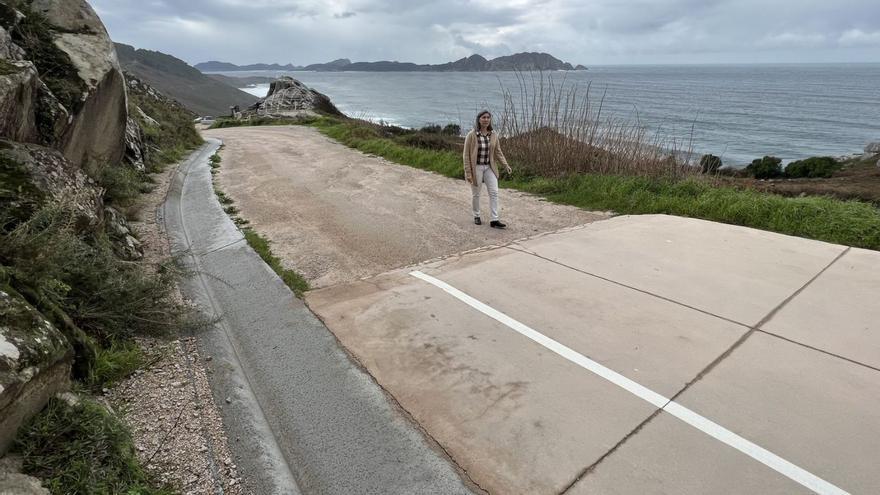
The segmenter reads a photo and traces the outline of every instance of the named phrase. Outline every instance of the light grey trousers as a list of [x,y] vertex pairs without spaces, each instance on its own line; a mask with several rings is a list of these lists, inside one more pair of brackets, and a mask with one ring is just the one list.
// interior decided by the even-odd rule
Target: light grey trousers
[[488,165],[477,165],[474,167],[475,175],[475,185],[471,185],[472,191],[472,207],[474,217],[480,217],[480,197],[483,183],[488,191],[491,216],[490,220],[494,221],[499,220],[498,207],[498,181],[496,176]]

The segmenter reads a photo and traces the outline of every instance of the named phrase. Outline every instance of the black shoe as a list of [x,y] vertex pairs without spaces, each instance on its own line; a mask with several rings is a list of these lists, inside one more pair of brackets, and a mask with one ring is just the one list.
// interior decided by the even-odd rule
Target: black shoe
[[507,225],[497,220],[492,220],[494,221],[490,221],[490,227],[495,228],[502,229],[506,229]]
[[474,217],[474,222],[476,225],[480,225],[482,224],[481,219],[480,217]]

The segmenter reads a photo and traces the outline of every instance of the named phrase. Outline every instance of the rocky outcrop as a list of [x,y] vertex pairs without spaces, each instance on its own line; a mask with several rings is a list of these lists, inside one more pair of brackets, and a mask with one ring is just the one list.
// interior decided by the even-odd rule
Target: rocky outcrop
[[867,154],[880,154],[880,142],[872,142],[870,143],[869,143],[865,146],[864,151]]
[[[143,255],[122,214],[104,204],[104,191],[93,179],[107,167],[123,166],[124,160],[143,170],[144,162],[144,135],[136,120],[129,119],[126,85],[107,32],[92,8],[84,0],[36,0],[29,2],[0,2],[0,199],[4,230],[25,221],[46,205],[58,205],[65,210],[65,223],[84,238],[106,232],[120,258],[136,259]],[[69,388],[71,374],[82,377],[95,358],[91,341],[55,303],[45,301],[33,287],[12,277],[3,277],[0,286],[0,456],[5,452],[18,426],[41,409],[56,392]]]
[[249,112],[260,115],[283,116],[292,116],[310,112],[320,112],[333,115],[343,115],[335,106],[327,96],[309,88],[299,81],[288,76],[283,76],[271,83],[267,96],[249,108]]
[[4,28],[0,26],[0,59],[13,60],[23,60],[25,53],[23,49],[14,43],[8,31]]
[[74,115],[62,138],[61,148],[66,157],[74,164],[99,167],[122,162],[125,150],[124,141],[128,116],[124,77],[120,69],[113,44],[100,20],[92,8],[83,0],[34,0],[31,9],[42,14],[57,30],[53,33],[55,45],[69,57],[86,89],[81,95],[78,109],[69,109]]
[[51,495],[50,491],[42,487],[40,480],[27,475],[22,474],[23,459],[19,456],[14,456],[10,455],[0,459],[0,494],[31,495]]
[[93,230],[102,227],[104,209],[102,197],[103,192],[90,177],[74,166],[58,151],[37,145],[0,140],[0,162],[4,177],[17,191],[0,191],[0,200],[11,200],[4,196],[17,194],[14,199],[23,203],[22,207],[31,210],[48,201],[56,201],[63,202],[75,211],[76,227],[79,231]]
[[113,241],[113,245],[117,255],[124,259],[133,260],[137,260],[143,258],[143,250],[141,242],[134,236],[124,216],[118,211],[110,206],[104,209],[104,216],[106,220],[106,230]]
[[142,128],[134,118],[128,117],[125,132],[125,148],[124,161],[138,171],[145,171],[145,161],[147,152],[144,133]]
[[53,395],[69,388],[73,354],[71,346],[61,331],[23,299],[7,287],[0,286],[0,452],[5,452],[13,440],[17,430],[28,418],[40,410]]

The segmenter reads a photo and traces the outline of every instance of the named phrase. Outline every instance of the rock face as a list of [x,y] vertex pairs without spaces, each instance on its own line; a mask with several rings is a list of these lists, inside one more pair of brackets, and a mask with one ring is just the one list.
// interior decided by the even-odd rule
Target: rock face
[[10,289],[0,286],[0,452],[5,452],[11,443],[19,426],[27,419],[40,410],[51,397],[69,387],[73,353],[70,345],[62,333],[37,311]]
[[880,142],[873,142],[868,144],[867,144],[864,149],[865,153],[870,154],[880,154]]
[[271,83],[267,96],[248,109],[249,111],[258,115],[291,116],[317,111],[334,115],[343,115],[340,111],[335,107],[327,96],[309,88],[299,81],[288,76],[283,76]]
[[57,47],[69,57],[80,78],[85,84],[86,90],[81,96],[81,107],[75,114],[62,139],[61,149],[69,160],[77,165],[104,164],[117,164],[121,162],[125,151],[124,139],[128,115],[124,78],[120,69],[113,44],[100,20],[92,8],[83,0],[35,0],[31,5],[32,10],[43,14],[50,23],[58,28],[54,41]]
[[27,475],[21,474],[23,462],[21,458],[16,456],[7,456],[0,459],[0,494],[33,495],[50,495],[50,491],[42,487],[40,480]]
[[[44,204],[58,204],[72,212],[73,228],[84,234],[106,231],[119,255],[132,260],[143,256],[122,215],[104,204],[104,191],[88,174],[123,165],[127,149],[129,163],[142,169],[144,156],[143,133],[136,121],[129,118],[125,80],[117,62],[114,46],[100,20],[84,0],[36,0],[18,3],[0,2],[0,204],[3,208],[3,229],[26,220]],[[0,285],[0,456],[6,451],[19,425],[41,409],[51,396],[70,387],[71,369],[82,371],[74,356],[89,356],[88,343],[67,316],[37,301],[30,288],[4,276]],[[43,315],[31,303],[47,312]]]
[[[17,197],[21,201],[30,203],[24,207],[32,208],[42,203],[48,198],[66,201],[76,213],[76,228],[81,231],[98,229],[102,225],[104,208],[102,197],[103,192],[94,181],[73,165],[58,151],[37,145],[0,140],[0,161],[5,177],[11,186],[26,191],[35,191],[33,196],[20,192]],[[15,192],[0,190],[0,199],[4,199]]]

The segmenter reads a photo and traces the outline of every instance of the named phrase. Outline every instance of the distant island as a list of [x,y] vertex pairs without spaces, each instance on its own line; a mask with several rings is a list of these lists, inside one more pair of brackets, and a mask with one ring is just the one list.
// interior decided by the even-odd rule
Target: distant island
[[392,61],[362,62],[352,62],[348,59],[338,59],[327,63],[302,66],[271,64],[253,64],[241,66],[226,62],[212,61],[196,64],[195,68],[203,72],[263,71],[263,70],[286,71],[316,71],[320,72],[341,71],[400,72],[465,72],[533,70],[588,70],[584,65],[573,66],[546,53],[525,52],[499,57],[489,60],[477,54],[444,64],[420,64]]

